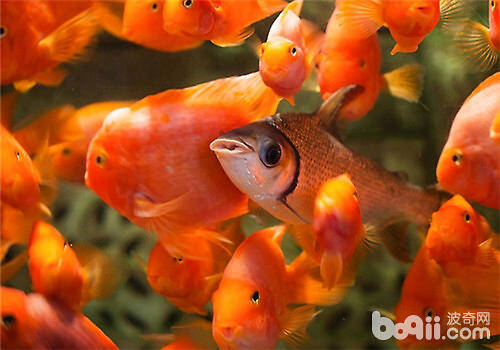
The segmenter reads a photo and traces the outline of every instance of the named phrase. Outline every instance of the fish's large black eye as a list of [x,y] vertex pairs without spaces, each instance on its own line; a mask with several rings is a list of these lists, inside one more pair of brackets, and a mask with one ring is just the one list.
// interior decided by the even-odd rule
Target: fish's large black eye
[[184,0],[183,2],[183,6],[186,8],[190,8],[192,6],[193,0]]
[[434,312],[432,308],[425,308],[423,312],[423,316],[424,318],[428,317],[432,317],[431,318],[434,316]]
[[272,139],[265,139],[261,144],[259,150],[259,157],[262,162],[266,167],[270,168],[276,166],[279,162],[281,158],[282,153],[280,145]]
[[453,163],[458,166],[462,164],[463,156],[461,153],[457,152],[458,153],[453,154],[452,159]]
[[290,53],[292,56],[296,56],[297,52],[297,48],[294,46],[290,49]]
[[155,12],[158,10],[158,5],[156,2],[151,5],[151,9],[154,13]]
[[0,38],[2,38],[7,34],[7,30],[4,26],[0,26]]
[[470,223],[471,219],[471,217],[469,213],[467,212],[465,212],[463,216],[466,223]]
[[491,0],[491,6],[494,10],[496,4],[494,0]]
[[21,158],[20,152],[17,152],[16,150],[15,155],[17,160],[19,161]]
[[257,304],[258,304],[260,299],[260,295],[258,291],[255,291],[252,295],[250,299],[251,299],[252,303]]
[[2,315],[2,327],[8,329],[12,327],[16,322],[16,318],[14,315],[10,314],[5,314],[7,315]]
[[106,164],[107,160],[107,159],[106,155],[102,154],[100,154],[96,156],[96,159],[95,159],[98,166],[102,167]]

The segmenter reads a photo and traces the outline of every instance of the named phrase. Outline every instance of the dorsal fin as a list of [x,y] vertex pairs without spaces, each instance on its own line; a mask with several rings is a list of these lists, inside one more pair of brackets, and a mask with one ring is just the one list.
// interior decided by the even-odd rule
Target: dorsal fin
[[342,106],[345,105],[348,96],[358,90],[359,86],[357,85],[348,85],[337,90],[325,100],[315,114],[323,123],[327,130],[333,133],[336,131],[336,125],[338,117],[339,112]]

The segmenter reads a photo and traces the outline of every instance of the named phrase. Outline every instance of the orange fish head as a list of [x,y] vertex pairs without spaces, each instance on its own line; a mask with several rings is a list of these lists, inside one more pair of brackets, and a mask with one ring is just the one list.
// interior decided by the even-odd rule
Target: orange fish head
[[361,237],[363,230],[361,218],[361,213],[358,201],[356,189],[348,174],[344,174],[326,182],[320,189],[316,198],[314,212],[313,226],[317,241],[317,246],[322,251],[339,252],[345,259],[352,255]]
[[391,33],[395,33],[401,36],[412,37],[416,37],[423,36],[429,33],[434,29],[438,22],[440,17],[440,9],[438,0],[418,0],[414,1],[402,0],[395,0],[397,1],[392,1],[384,8],[386,21]]
[[213,295],[212,300],[214,313],[212,333],[215,341],[221,349],[233,349],[237,348],[248,349],[266,349],[273,348],[278,340],[280,332],[280,328],[275,305],[276,301],[270,292],[249,281],[230,278],[225,279],[223,278],[217,290]]
[[307,63],[303,49],[290,40],[278,37],[261,45],[259,56],[259,70],[264,83],[270,87],[281,96],[291,96],[299,91],[306,77],[307,67]]
[[157,243],[153,250],[151,251],[148,263],[147,272],[147,279],[152,288],[158,293],[167,297],[174,297],[178,298],[185,297],[203,287],[205,282],[205,278],[213,274],[213,261],[210,249],[207,242],[200,239],[199,241],[203,241],[203,244],[195,244],[197,253],[200,259],[195,259],[170,255],[161,243]]
[[148,40],[148,36],[156,37],[158,32],[163,32],[163,16],[164,0],[127,0],[125,3],[124,9],[122,31],[123,36],[129,40],[141,43],[146,43]]
[[50,151],[54,172],[57,178],[73,182],[84,183],[85,169],[87,151],[87,147],[79,142],[67,142],[50,146],[49,152]]
[[39,202],[40,197],[39,178],[38,173],[34,167],[31,159],[27,153],[8,131],[2,125],[1,130],[1,162],[2,166],[1,173],[1,195],[3,200],[20,209],[27,209],[32,207]]
[[482,226],[479,216],[469,203],[461,195],[456,195],[451,199],[443,204],[439,210],[433,214],[430,228],[429,228],[425,243],[429,252],[429,256],[438,262],[442,266],[449,262],[461,262],[465,263],[472,262],[475,257],[479,243],[484,239],[484,233],[480,232]]
[[1,306],[1,314],[2,318],[1,325],[1,331],[2,347],[9,348],[26,348],[30,347],[30,342],[25,343],[23,340],[27,340],[24,334],[25,331],[33,321],[26,309],[26,294],[22,291],[15,289],[2,286],[0,292]]
[[202,37],[209,34],[214,28],[217,16],[218,5],[214,6],[210,0],[165,0],[165,4],[163,12],[164,30],[169,33],[176,34],[181,32],[185,34],[197,37]]

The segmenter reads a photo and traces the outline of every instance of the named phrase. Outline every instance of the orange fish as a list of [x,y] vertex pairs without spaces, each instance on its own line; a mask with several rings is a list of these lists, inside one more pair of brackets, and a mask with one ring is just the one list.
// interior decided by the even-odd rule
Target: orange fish
[[360,208],[355,187],[348,174],[343,174],[326,182],[319,190],[315,203],[313,226],[315,237],[315,251],[313,256],[320,265],[321,276],[327,288],[332,288],[341,277],[344,267],[344,263],[352,258],[354,253],[365,233],[362,221]]
[[128,40],[152,49],[169,52],[185,50],[197,47],[203,43],[203,39],[198,38],[179,33],[172,34],[165,31],[163,25],[164,0],[126,0],[124,9],[122,30],[121,31],[122,37]]
[[[87,161],[86,184],[108,204],[139,226],[155,231],[170,254],[174,256],[187,256],[183,253],[191,244],[191,236],[186,228],[208,226],[230,218],[239,216],[247,212],[247,197],[232,185],[209,148],[210,141],[223,132],[273,113],[276,109],[279,99],[272,90],[263,84],[257,72],[246,76],[221,79],[185,89],[169,90],[159,94],[147,97],[128,108],[118,109],[109,115],[89,146]],[[211,239],[218,241],[222,237],[215,235]]]
[[35,293],[27,295],[19,290],[2,286],[0,291],[2,320],[1,329],[2,349],[118,349],[114,343],[96,326],[87,318],[80,313],[76,313],[63,304],[57,301]]
[[167,32],[174,34],[182,33],[194,37],[212,41],[215,44],[221,46],[228,46],[239,45],[254,32],[250,25],[281,10],[285,7],[286,2],[282,0],[166,0],[163,12],[164,27]]
[[104,254],[94,248],[82,247],[77,249],[83,259],[80,259],[70,245],[54,227],[47,223],[40,221],[35,224],[29,242],[28,254],[29,258],[29,270],[34,290],[38,293],[58,300],[74,310],[78,310],[88,301],[106,294],[109,289],[103,287],[103,281],[113,289],[114,281],[111,264]]
[[[230,252],[227,248],[214,245],[203,237],[206,229],[197,229],[189,235],[194,239],[192,244],[189,248],[188,257],[178,256],[171,256],[161,243],[157,243],[150,254],[147,269],[148,282],[157,293],[165,296],[167,300],[185,312],[205,315],[204,305],[209,301],[220,280],[223,270],[230,257]],[[229,237],[234,245],[242,240],[241,232],[237,238],[235,232]],[[189,256],[195,256],[198,258],[190,258]],[[227,233],[222,233],[227,237]],[[234,231],[235,228],[229,228]]]
[[497,63],[500,52],[500,2],[497,0],[489,0],[489,29],[480,23],[472,20],[468,20],[460,26],[456,26],[454,40],[457,46],[466,56],[472,66],[477,67],[481,70],[485,71],[490,69]]
[[[381,91],[386,91],[394,96],[412,102],[418,102],[423,88],[423,67],[418,64],[408,64],[385,74],[380,74],[381,64],[381,52],[377,35],[373,34],[361,39],[356,32],[341,24],[337,9],[330,18],[321,50],[317,60],[319,89],[324,101],[333,93],[342,87],[354,84],[361,86],[362,90],[342,107],[339,117],[348,120],[356,120],[361,118],[372,109]],[[340,6],[346,2],[344,0]]]
[[97,23],[90,10],[81,13],[63,23],[59,23],[53,19],[53,13],[49,2],[35,1],[6,0],[1,2],[0,44],[1,58],[1,85],[14,83],[15,88],[23,92],[28,90],[37,83],[50,86],[58,85],[65,77],[65,71],[57,67],[60,63],[73,61],[83,54],[97,30]]
[[491,138],[498,144],[500,144],[500,111],[499,111],[496,116],[491,126],[490,131],[490,138]]
[[500,73],[496,73],[483,81],[471,94],[465,101],[456,116],[450,130],[448,139],[442,151],[436,170],[438,182],[448,192],[460,194],[468,199],[496,209],[500,209],[500,145],[490,138],[490,128],[500,108]]
[[313,24],[299,18],[302,2],[297,0],[288,5],[274,22],[270,29],[268,36],[267,41],[260,46],[259,57],[259,70],[262,78],[265,84],[272,88],[275,93],[289,100],[292,105],[294,104],[293,95],[300,91],[303,83],[309,74],[312,66],[312,62],[319,49],[319,45],[323,34],[315,28]]
[[380,27],[386,26],[389,30],[396,43],[391,52],[393,54],[400,52],[412,52],[416,51],[426,35],[430,33],[436,26],[441,16],[445,18],[451,13],[455,12],[455,2],[451,2],[442,1],[443,7],[440,6],[440,0],[347,0],[343,0],[339,5],[339,19],[341,24],[348,30],[355,33],[360,36],[365,37],[375,34]]
[[[287,266],[280,245],[284,232],[284,226],[278,226],[259,231],[251,235],[237,248],[225,270],[218,288],[212,298],[214,318],[212,331],[214,338],[220,349],[260,348],[265,349],[273,348],[281,337],[289,343],[301,342],[306,336],[305,326],[316,316],[315,305],[327,305],[337,303],[345,293],[345,288],[337,287],[329,292],[321,286],[321,282],[311,277],[318,267],[303,254]],[[304,306],[293,307],[289,304],[309,304]]]

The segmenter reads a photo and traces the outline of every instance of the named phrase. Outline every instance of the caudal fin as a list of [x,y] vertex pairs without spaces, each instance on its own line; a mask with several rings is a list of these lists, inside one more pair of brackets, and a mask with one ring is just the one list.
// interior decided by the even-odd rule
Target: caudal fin
[[385,83],[385,89],[393,96],[412,102],[418,102],[419,99],[422,93],[424,81],[424,67],[419,64],[408,64],[383,75]]

